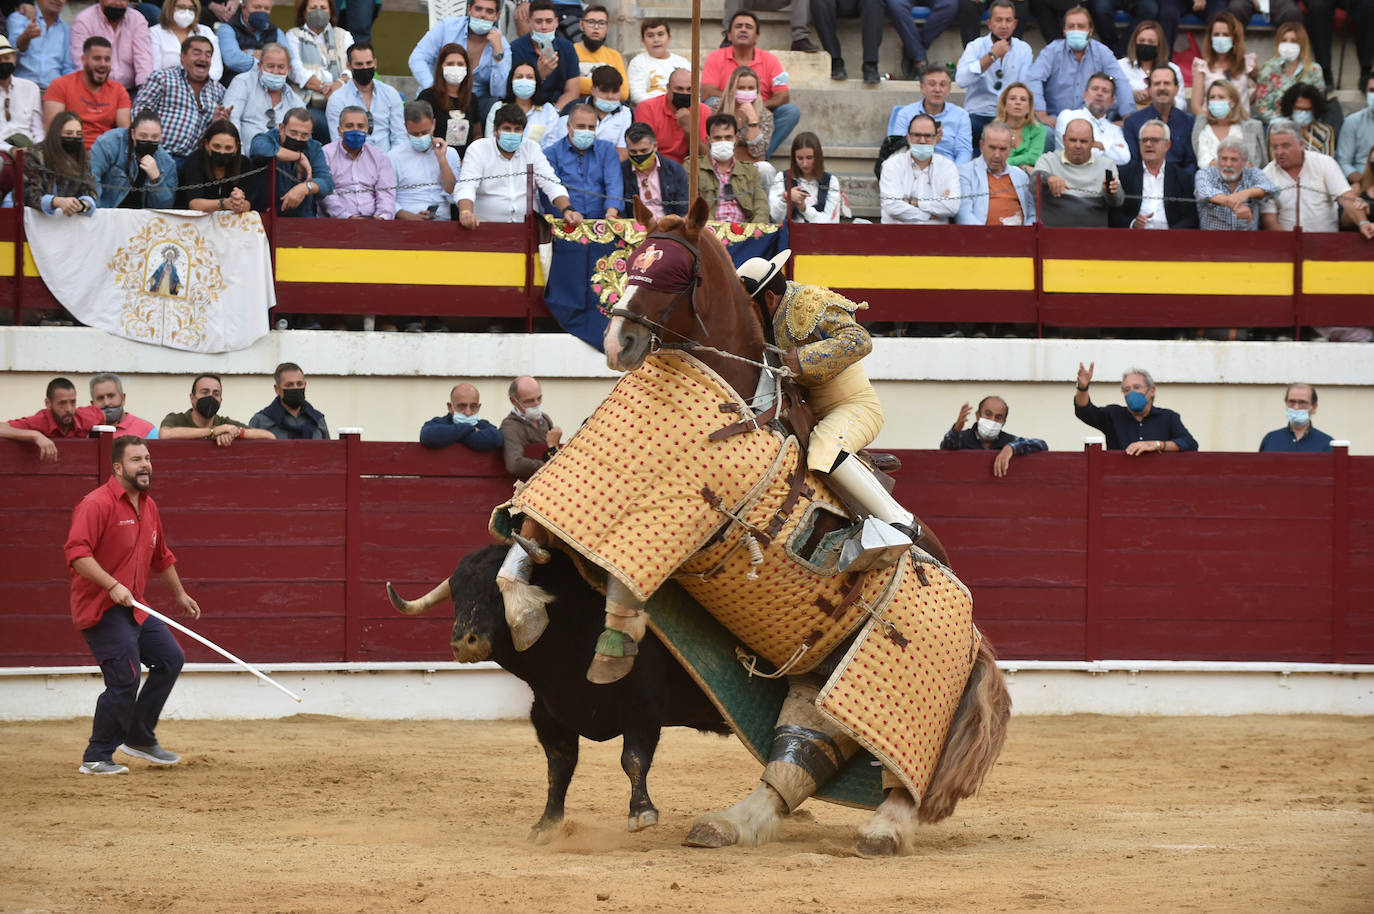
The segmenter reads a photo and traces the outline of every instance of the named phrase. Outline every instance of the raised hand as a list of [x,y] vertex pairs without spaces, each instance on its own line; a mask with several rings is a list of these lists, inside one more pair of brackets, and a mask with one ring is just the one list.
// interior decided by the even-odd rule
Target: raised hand
[[1090,362],[1086,369],[1080,361],[1077,376],[1077,386],[1081,388],[1089,386],[1092,380],[1095,366],[1095,362]]
[[953,431],[958,432],[963,430],[972,412],[972,408],[970,402],[965,402],[961,407],[955,422],[952,427]]

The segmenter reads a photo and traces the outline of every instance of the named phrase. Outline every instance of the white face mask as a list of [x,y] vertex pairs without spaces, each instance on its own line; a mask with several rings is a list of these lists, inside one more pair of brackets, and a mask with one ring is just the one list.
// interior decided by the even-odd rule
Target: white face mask
[[733,157],[735,145],[732,141],[715,141],[710,144],[710,155],[713,160],[721,162],[727,161]]
[[994,440],[1000,433],[1004,424],[987,418],[979,418],[977,425],[977,433],[979,437],[985,440]]
[[173,21],[177,27],[185,29],[190,27],[196,21],[196,15],[193,10],[179,9],[174,12],[172,17]]
[[1277,46],[1278,55],[1288,62],[1292,62],[1298,59],[1300,52],[1300,45],[1295,42],[1280,42]]
[[443,80],[450,86],[457,86],[461,85],[467,75],[467,68],[463,66],[458,66],[444,66],[442,69]]
[[538,422],[542,417],[542,410],[540,406],[536,406],[526,409],[522,409],[517,406],[515,411],[527,420],[533,422]]

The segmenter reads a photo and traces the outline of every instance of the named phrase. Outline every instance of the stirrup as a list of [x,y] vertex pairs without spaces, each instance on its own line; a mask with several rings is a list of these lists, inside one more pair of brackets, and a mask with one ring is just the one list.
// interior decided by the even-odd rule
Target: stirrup
[[912,529],[909,525],[888,523],[870,515],[864,519],[861,529],[843,543],[838,561],[838,571],[863,571],[891,566],[900,560],[914,543],[917,537],[912,535]]

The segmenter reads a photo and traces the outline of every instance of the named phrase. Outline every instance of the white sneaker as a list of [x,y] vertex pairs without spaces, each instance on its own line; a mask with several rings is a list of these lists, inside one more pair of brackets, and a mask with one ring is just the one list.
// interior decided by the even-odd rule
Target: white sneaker
[[100,760],[96,761],[84,761],[78,769],[79,773],[93,775],[108,775],[127,774],[129,770],[126,766],[112,761]]

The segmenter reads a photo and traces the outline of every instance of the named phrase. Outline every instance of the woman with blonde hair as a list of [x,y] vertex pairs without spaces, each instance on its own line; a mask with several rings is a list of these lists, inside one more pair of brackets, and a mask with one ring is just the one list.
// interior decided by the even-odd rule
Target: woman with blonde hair
[[1254,92],[1253,76],[1257,67],[1255,54],[1246,52],[1244,26],[1231,12],[1221,12],[1212,18],[1202,42],[1202,54],[1193,60],[1192,99],[1191,107],[1193,115],[1198,116],[1204,114],[1206,90],[1218,79],[1225,79],[1233,83],[1239,95],[1239,104],[1243,117],[1250,117],[1251,100]]
[[1008,165],[1020,167],[1029,173],[1045,150],[1047,134],[1047,129],[1033,117],[1033,97],[1031,91],[1025,83],[1013,82],[1004,89],[999,97],[995,120],[1006,123],[1012,130],[1012,151],[1008,159]]
[[[1147,19],[1137,23],[1133,29],[1127,44],[1126,55],[1118,61],[1130,84],[1137,107],[1142,108],[1151,104],[1147,90],[1150,72],[1154,67],[1167,65],[1174,73],[1179,86],[1184,84],[1181,69],[1170,60],[1170,44],[1167,40],[1163,26],[1155,21]],[[1175,102],[1179,108],[1185,106],[1181,92]]]
[[1228,80],[1222,79],[1213,82],[1205,92],[1205,113],[1195,118],[1192,135],[1193,146],[1199,169],[1207,168],[1215,163],[1219,143],[1228,137],[1234,137],[1243,142],[1249,164],[1259,169],[1268,162],[1263,127],[1256,119],[1245,117],[1240,105],[1240,94],[1235,85]]
[[1261,67],[1257,80],[1254,109],[1257,117],[1265,124],[1279,116],[1280,101],[1288,90],[1301,82],[1316,87],[1319,92],[1324,88],[1323,69],[1314,59],[1308,34],[1303,24],[1296,22],[1286,22],[1279,25],[1275,33],[1277,55]]
[[723,113],[734,117],[739,126],[736,157],[740,162],[765,162],[767,150],[774,128],[773,114],[762,102],[757,71],[747,66],[739,66],[732,72],[721,96],[711,102],[712,114]]
[[203,37],[211,43],[213,55],[209,73],[210,81],[220,81],[223,70],[223,64],[216,35],[208,26],[198,23],[203,9],[199,0],[164,0],[158,21],[149,31],[154,71],[180,65],[182,43],[190,37]]

